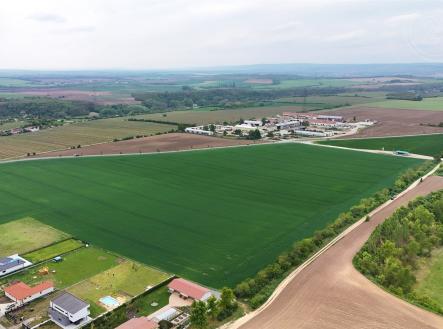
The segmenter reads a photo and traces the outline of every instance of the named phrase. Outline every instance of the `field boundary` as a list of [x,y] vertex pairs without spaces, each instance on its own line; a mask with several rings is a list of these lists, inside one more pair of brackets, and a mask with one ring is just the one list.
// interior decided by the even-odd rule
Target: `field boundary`
[[[257,309],[247,314],[241,318],[233,322],[230,322],[218,328],[221,329],[237,329],[262,312],[269,307],[272,303],[281,293],[290,282],[297,277],[300,272],[301,272],[311,264],[319,257],[334,245],[359,226],[365,222],[367,216],[371,217],[376,213],[380,211],[392,203],[395,200],[388,200],[353,224],[323,247],[298,267],[291,273],[280,283],[266,302]],[[426,174],[412,183],[405,189],[396,196],[396,199],[404,195],[416,187],[423,180],[434,174],[439,168],[441,163],[439,162],[435,167]]]

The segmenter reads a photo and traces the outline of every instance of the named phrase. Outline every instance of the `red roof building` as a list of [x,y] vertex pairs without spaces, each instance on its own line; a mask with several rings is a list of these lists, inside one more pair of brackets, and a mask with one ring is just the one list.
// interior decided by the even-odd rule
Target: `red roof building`
[[53,282],[49,281],[45,281],[33,287],[31,287],[26,284],[22,282],[18,282],[5,288],[4,291],[6,296],[15,302],[19,305],[21,305],[48,294],[54,290],[54,286]]
[[144,317],[139,317],[141,318],[134,318],[124,323],[117,327],[115,328],[118,329],[156,329],[159,327],[157,323],[148,319]]
[[201,286],[189,281],[185,280],[181,278],[178,278],[171,281],[168,286],[170,293],[176,292],[185,298],[191,298],[195,300],[205,301],[212,295],[212,291],[207,288]]

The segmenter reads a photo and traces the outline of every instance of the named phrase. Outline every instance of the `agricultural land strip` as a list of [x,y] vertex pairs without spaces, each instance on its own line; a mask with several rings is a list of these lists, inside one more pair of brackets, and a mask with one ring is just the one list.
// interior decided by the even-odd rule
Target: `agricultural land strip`
[[324,141],[319,141],[318,144],[337,146],[358,149],[380,150],[391,151],[401,150],[413,153],[431,156],[440,155],[443,153],[443,134],[434,134],[432,135],[425,135],[401,137],[380,138],[360,139],[340,139]]

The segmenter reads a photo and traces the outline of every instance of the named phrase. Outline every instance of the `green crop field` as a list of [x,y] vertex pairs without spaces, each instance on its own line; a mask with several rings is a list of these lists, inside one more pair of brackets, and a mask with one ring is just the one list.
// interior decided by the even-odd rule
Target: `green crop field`
[[397,175],[411,166],[419,164],[419,160],[383,156],[367,153],[297,144],[278,144],[163,154],[26,161],[0,164],[0,223],[29,215],[43,221],[74,236],[139,261],[214,287],[234,284],[255,273],[298,240],[310,236],[353,205],[360,199],[393,183]]
[[82,123],[75,123],[59,127],[47,129],[34,133],[23,134],[12,136],[1,137],[0,150],[0,159],[10,158],[22,156],[29,152],[44,152],[68,148],[72,146],[83,145],[87,145],[111,141],[115,138],[121,138],[129,136],[142,135],[149,135],[161,132],[165,132],[177,128],[171,125],[129,121],[125,118],[113,118],[111,119],[95,120]]
[[387,100],[379,102],[370,103],[370,107],[380,107],[385,108],[404,109],[422,110],[435,111],[443,111],[443,97],[434,97],[432,98],[425,98],[421,101],[396,100]]
[[318,142],[321,144],[337,146],[360,149],[383,150],[390,151],[401,150],[423,155],[434,156],[443,152],[443,134],[436,134],[434,135],[408,136],[404,137],[373,138],[367,139],[332,140]]

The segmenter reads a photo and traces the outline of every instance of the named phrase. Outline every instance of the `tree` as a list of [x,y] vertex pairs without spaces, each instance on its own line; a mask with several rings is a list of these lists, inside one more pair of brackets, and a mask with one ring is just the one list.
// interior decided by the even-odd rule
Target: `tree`
[[253,130],[252,130],[248,132],[248,139],[252,140],[256,140],[261,139],[261,134],[259,130],[257,129]]
[[220,308],[223,309],[228,309],[232,307],[234,305],[235,301],[235,297],[234,293],[231,288],[224,287],[221,292],[221,298],[219,302]]
[[199,329],[203,329],[207,328],[208,324],[207,313],[207,308],[205,303],[200,301],[194,301],[191,307],[191,313],[190,320],[193,326],[194,326]]
[[213,319],[217,316],[218,310],[218,303],[217,299],[213,296],[211,296],[207,301],[207,311],[211,318]]
[[215,132],[216,127],[215,126],[214,124],[211,124],[209,125],[209,129],[211,132]]

